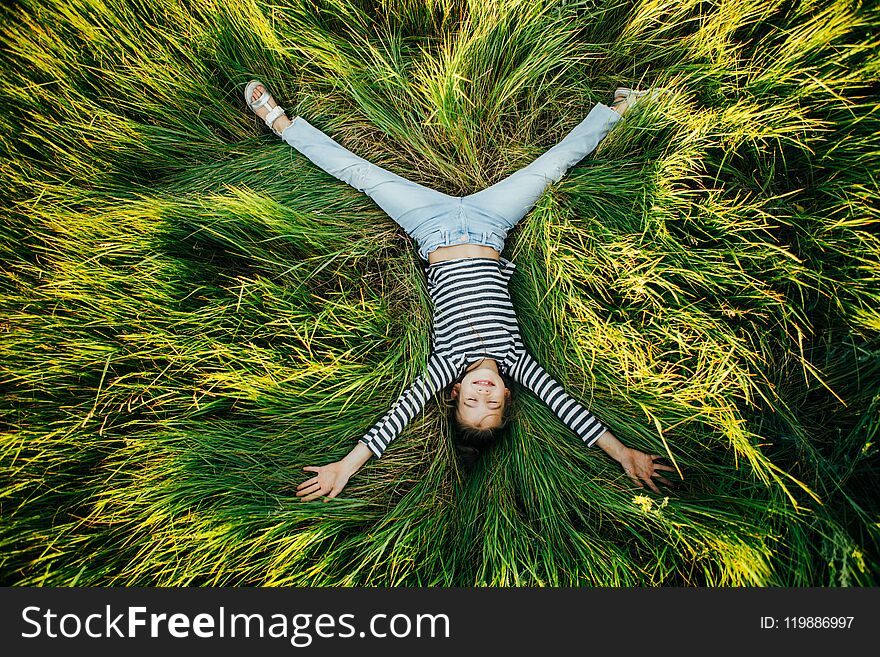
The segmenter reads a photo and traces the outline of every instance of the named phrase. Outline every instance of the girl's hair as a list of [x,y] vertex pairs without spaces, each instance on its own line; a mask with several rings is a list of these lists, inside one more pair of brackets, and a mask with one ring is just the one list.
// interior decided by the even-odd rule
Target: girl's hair
[[447,389],[447,407],[450,424],[453,428],[453,445],[461,468],[467,474],[472,470],[482,453],[493,446],[502,436],[509,422],[513,398],[512,380],[506,375],[501,374],[501,378],[510,394],[506,400],[502,415],[502,422],[498,427],[490,429],[479,429],[463,425],[458,417],[457,410],[458,400],[451,397],[451,392],[454,385],[461,382],[466,373],[462,373]]

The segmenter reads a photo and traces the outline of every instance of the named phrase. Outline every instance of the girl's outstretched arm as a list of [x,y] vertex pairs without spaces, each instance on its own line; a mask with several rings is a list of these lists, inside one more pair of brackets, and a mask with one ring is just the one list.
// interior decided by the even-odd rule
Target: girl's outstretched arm
[[598,446],[619,463],[632,481],[639,486],[646,485],[655,492],[660,492],[653,480],[669,486],[670,482],[660,475],[661,470],[674,471],[674,468],[653,462],[660,456],[646,454],[638,450],[626,447],[593,415],[580,403],[565,392],[561,385],[546,372],[528,352],[523,352],[511,371],[513,379],[526,386],[548,405],[555,414],[589,446]]
[[385,415],[370,428],[361,440],[377,458],[381,457],[385,449],[422,410],[430,399],[442,389],[452,383],[456,375],[455,368],[450,361],[433,351],[428,361],[427,371],[418,377],[400,396]]
[[317,474],[297,487],[297,495],[307,501],[315,499],[320,496],[335,497],[342,491],[349,479],[373,456],[379,458],[390,443],[424,407],[429,399],[453,381],[456,373],[452,363],[433,352],[429,358],[427,371],[421,375],[404,391],[386,414],[363,436],[355,447],[341,460],[322,466],[307,466],[303,469]]
[[588,447],[592,447],[607,429],[589,410],[568,394],[558,382],[546,372],[540,364],[527,352],[523,351],[509,373],[512,378],[532,391],[552,410],[561,421],[583,440]]

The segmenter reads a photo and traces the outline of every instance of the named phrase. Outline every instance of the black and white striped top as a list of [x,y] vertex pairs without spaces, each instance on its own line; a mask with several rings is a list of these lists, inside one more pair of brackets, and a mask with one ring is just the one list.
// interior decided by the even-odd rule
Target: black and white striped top
[[507,285],[516,265],[505,259],[470,258],[436,262],[427,268],[428,290],[434,304],[432,350],[426,371],[404,391],[393,406],[360,440],[378,457],[435,394],[453,382],[473,363],[484,358],[495,359],[500,372],[528,388],[547,404],[555,414],[590,447],[606,429],[591,413],[567,393],[524,349]]

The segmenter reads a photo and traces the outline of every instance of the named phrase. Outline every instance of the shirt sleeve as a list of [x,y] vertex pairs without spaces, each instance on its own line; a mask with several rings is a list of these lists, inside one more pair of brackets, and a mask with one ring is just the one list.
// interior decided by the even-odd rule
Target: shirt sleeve
[[451,362],[433,352],[429,358],[427,371],[419,376],[400,396],[387,413],[360,439],[372,452],[376,458],[381,457],[385,449],[424,408],[428,401],[440,390],[452,383],[455,377],[455,369]]
[[520,357],[510,371],[510,376],[536,394],[554,413],[559,419],[584,441],[590,448],[606,430],[605,426],[581,404],[565,392],[561,385],[546,372],[528,352],[523,351]]

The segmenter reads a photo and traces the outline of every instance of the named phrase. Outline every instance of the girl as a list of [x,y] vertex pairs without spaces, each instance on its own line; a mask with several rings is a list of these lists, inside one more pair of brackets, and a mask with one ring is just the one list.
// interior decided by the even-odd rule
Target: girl
[[618,462],[634,483],[660,493],[654,481],[670,485],[660,472],[674,468],[654,462],[661,457],[625,447],[597,418],[564,391],[524,349],[507,286],[515,266],[501,256],[507,233],[533,206],[546,187],[593,150],[625,112],[648,92],[619,88],[610,107],[599,104],[563,140],[527,166],[483,191],[464,197],[452,197],[407,180],[354,155],[300,117],[290,120],[261,82],[251,81],[245,90],[245,101],[272,131],[322,169],[368,195],[416,241],[421,258],[427,261],[428,289],[434,305],[432,349],[426,372],[407,388],[391,408],[342,460],[322,466],[305,466],[314,476],[299,485],[297,495],[307,500],[336,497],[368,459],[379,456],[436,393],[450,385],[458,428],[475,443],[484,443],[504,424],[511,394],[507,379],[519,382],[540,397],[567,426],[589,446],[597,445]]

